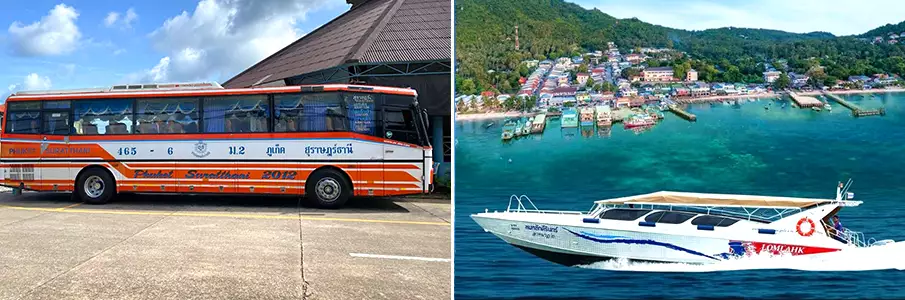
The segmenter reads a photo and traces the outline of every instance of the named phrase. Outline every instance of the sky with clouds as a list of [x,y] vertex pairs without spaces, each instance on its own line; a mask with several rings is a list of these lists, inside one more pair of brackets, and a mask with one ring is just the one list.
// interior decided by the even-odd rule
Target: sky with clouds
[[28,0],[24,1],[5,1],[0,12],[0,96],[3,102],[10,92],[23,90],[84,88],[143,82],[224,81],[348,10],[350,6],[341,0],[165,0],[143,1]]
[[578,0],[574,2],[588,9],[596,8],[617,18],[629,18],[636,17],[643,21],[668,27],[692,30],[699,30],[732,26],[739,27],[773,29],[801,33],[817,31],[824,31],[839,35],[847,35],[860,34],[888,23],[896,24],[905,20],[905,1],[899,0],[847,1],[833,0],[601,0]]

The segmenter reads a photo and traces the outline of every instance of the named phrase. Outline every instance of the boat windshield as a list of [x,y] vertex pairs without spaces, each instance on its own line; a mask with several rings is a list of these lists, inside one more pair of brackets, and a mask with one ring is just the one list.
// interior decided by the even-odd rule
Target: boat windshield
[[670,205],[631,204],[624,205],[612,204],[601,204],[598,209],[617,208],[630,208],[647,209],[669,211],[678,211],[712,215],[724,216],[741,219],[767,223],[772,222],[797,213],[803,210],[796,208],[762,208],[744,207],[692,206]]

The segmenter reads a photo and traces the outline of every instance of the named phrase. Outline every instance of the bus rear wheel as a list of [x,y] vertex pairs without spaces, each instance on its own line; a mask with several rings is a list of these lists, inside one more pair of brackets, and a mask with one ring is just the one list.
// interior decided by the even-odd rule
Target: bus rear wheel
[[93,168],[87,170],[78,176],[75,189],[79,199],[90,204],[104,204],[109,202],[115,193],[115,183],[111,175],[105,171],[97,168]]
[[323,169],[315,171],[307,180],[305,190],[306,198],[308,202],[318,207],[333,209],[343,206],[351,195],[351,183],[338,171],[331,169]]

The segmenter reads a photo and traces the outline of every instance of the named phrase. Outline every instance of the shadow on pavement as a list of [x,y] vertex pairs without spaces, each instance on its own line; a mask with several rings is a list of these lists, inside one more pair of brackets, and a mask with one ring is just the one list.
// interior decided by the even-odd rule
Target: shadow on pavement
[[[222,212],[274,212],[286,214],[294,214],[299,212],[297,208],[301,199],[301,206],[300,212],[304,215],[320,215],[330,213],[409,213],[408,209],[396,203],[396,199],[390,198],[351,198],[341,209],[321,209],[307,206],[304,200],[298,197],[286,196],[216,195],[141,194],[124,194],[119,194],[109,204],[97,205],[81,204],[78,209],[133,210],[199,211]],[[0,205],[46,208],[60,208],[80,203],[77,199],[72,198],[70,193],[25,193],[19,196],[13,196],[9,194],[0,194]]]

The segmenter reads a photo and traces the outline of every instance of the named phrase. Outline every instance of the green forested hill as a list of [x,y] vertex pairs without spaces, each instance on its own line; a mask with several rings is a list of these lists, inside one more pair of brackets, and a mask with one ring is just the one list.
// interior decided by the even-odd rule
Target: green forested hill
[[859,37],[874,38],[872,37],[880,36],[885,38],[889,33],[896,33],[897,35],[905,31],[905,22],[901,22],[897,24],[888,24],[869,31],[863,34],[859,35]]
[[[689,56],[666,63],[672,65],[689,65],[699,71],[702,79],[741,82],[759,82],[764,63],[787,59],[790,71],[805,72],[817,70],[815,78],[828,82],[849,76],[882,72],[905,73],[905,52],[901,45],[871,45],[850,37],[837,37],[827,32],[815,32],[802,34],[773,30],[730,27],[697,31],[681,30],[650,24],[637,19],[618,19],[596,9],[591,10],[560,0],[457,0],[455,4],[456,14],[456,32],[457,84],[466,78],[472,80],[478,90],[494,88],[507,92],[517,88],[516,79],[528,71],[517,67],[519,62],[526,59],[539,59],[578,55],[590,49],[606,49],[606,42],[615,42],[624,53],[636,47],[666,47],[686,52]],[[514,48],[514,25],[519,25],[520,50]],[[822,70],[812,67],[818,65],[826,68]],[[492,73],[487,70],[502,71]]]

